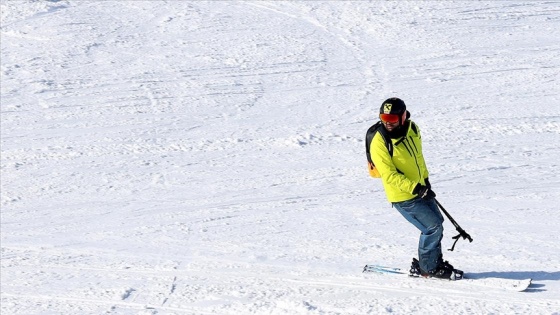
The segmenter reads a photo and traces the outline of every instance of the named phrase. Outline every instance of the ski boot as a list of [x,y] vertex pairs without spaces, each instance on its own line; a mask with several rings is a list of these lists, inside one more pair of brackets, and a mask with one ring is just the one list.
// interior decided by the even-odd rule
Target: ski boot
[[438,265],[435,270],[431,271],[433,272],[428,272],[430,273],[432,277],[444,279],[455,280],[461,280],[463,277],[463,271],[456,269],[447,261],[443,261],[440,256]]
[[419,265],[419,261],[415,258],[414,257],[409,271],[409,276],[416,277],[418,277],[422,275],[422,272]]
[[463,278],[463,271],[455,269],[448,261],[444,261],[440,259],[437,267],[433,270],[426,272],[421,269],[419,265],[419,261],[415,258],[413,259],[409,273],[409,276],[418,277],[435,278],[442,279],[455,280],[459,280]]

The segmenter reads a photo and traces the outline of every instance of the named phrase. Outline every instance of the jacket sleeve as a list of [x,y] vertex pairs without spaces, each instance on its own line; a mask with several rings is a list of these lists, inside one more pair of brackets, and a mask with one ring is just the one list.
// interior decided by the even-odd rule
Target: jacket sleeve
[[402,174],[398,172],[386,147],[382,135],[377,133],[373,139],[370,148],[370,154],[373,161],[381,176],[381,178],[385,186],[390,186],[390,189],[396,189],[411,194],[417,183],[412,181]]

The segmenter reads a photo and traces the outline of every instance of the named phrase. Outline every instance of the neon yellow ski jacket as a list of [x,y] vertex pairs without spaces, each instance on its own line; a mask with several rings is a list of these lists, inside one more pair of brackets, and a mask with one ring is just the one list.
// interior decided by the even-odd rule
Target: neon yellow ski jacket
[[380,174],[387,198],[391,202],[400,202],[410,200],[416,197],[412,192],[418,183],[425,185],[425,180],[429,174],[422,152],[422,145],[419,127],[409,120],[408,129],[405,136],[397,139],[387,139],[392,141],[393,145],[393,155],[391,158],[382,135],[378,132],[374,137],[370,145],[370,154],[373,161]]

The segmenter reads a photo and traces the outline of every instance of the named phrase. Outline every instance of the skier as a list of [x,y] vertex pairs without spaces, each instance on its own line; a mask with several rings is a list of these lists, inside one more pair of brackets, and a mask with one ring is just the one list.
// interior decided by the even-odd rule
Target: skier
[[[422,276],[448,279],[454,275],[454,268],[447,261],[443,261],[441,246],[441,242],[443,235],[443,218],[434,199],[436,195],[432,190],[428,177],[429,173],[423,156],[420,132],[416,124],[410,120],[410,113],[406,109],[405,103],[400,98],[389,98],[381,104],[379,117],[384,129],[376,133],[370,144],[370,155],[380,175],[388,199],[404,218],[421,231],[418,248],[419,260],[413,259],[411,272]],[[391,140],[393,152],[391,156],[384,138],[383,134]]]

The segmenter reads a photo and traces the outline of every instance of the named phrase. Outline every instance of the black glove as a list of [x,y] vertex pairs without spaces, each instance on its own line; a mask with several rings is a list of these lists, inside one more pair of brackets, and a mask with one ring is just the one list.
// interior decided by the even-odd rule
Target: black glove
[[428,186],[420,185],[422,184],[417,184],[413,191],[413,194],[417,194],[420,198],[427,200],[428,200],[432,199],[436,197],[436,195]]
[[425,181],[425,186],[429,188],[430,189],[431,189],[431,185],[428,178],[426,178]]

